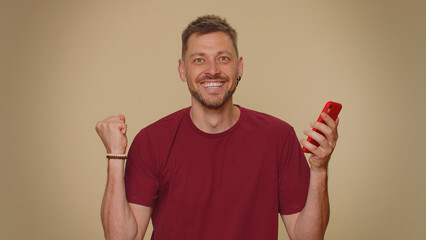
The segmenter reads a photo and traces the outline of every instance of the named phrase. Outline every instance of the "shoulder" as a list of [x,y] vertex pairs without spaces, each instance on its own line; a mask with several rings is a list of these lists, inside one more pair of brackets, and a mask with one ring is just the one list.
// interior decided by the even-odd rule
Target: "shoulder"
[[145,128],[149,131],[163,131],[172,128],[180,123],[182,119],[187,115],[185,114],[189,114],[189,109],[191,108],[184,108],[166,116],[149,125]]
[[188,114],[189,108],[184,108],[166,116],[160,119],[144,128],[136,135],[135,139],[139,138],[143,138],[144,135],[146,138],[163,139],[170,135],[173,135],[176,130],[179,126],[183,118]]
[[278,149],[283,149],[284,146],[299,146],[297,136],[294,129],[290,124],[285,121],[271,115],[257,111],[248,109],[241,108],[244,115],[244,119],[242,120],[241,127],[243,134],[247,139],[254,138],[259,144],[263,144],[266,146],[274,146]]
[[278,131],[276,130],[288,132],[289,131],[294,131],[292,126],[288,123],[283,120],[280,119],[271,115],[261,112],[241,107],[242,111],[243,111],[245,116],[244,118],[245,122],[246,122],[253,125],[257,127],[261,127],[263,129],[268,129],[272,131]]

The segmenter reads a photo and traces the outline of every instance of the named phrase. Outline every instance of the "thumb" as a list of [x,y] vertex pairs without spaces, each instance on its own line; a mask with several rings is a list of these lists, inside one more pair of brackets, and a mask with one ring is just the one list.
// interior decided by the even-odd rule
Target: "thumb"
[[123,135],[126,135],[127,130],[127,126],[125,125],[121,127],[120,130]]
[[125,116],[123,114],[119,114],[118,116],[120,119],[121,120],[124,122],[125,122]]

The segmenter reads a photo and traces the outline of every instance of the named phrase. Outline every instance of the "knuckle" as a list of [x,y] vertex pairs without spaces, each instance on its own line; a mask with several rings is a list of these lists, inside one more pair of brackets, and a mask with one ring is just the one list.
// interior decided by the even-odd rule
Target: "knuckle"
[[320,158],[324,158],[326,155],[324,151],[320,151],[318,154],[319,159]]
[[332,152],[332,149],[330,148],[328,149],[325,151],[324,150],[323,158],[328,158],[328,156],[330,156]]
[[98,130],[100,130],[103,124],[103,121],[100,121],[96,123],[95,128]]
[[327,143],[328,142],[326,137],[325,137],[321,135],[319,140],[322,144],[320,145],[323,145]]

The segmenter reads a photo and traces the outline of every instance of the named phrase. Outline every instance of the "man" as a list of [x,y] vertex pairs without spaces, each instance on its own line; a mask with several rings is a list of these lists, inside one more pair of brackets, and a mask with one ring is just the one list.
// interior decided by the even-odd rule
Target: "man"
[[154,229],[151,239],[198,239],[226,240],[231,239],[258,240],[277,239],[278,230],[277,212],[280,214],[291,239],[323,239],[329,217],[329,207],[327,187],[327,165],[337,141],[337,130],[338,120],[334,121],[327,115],[323,115],[326,124],[315,122],[309,126],[323,132],[324,136],[307,129],[305,134],[321,144],[317,147],[302,139],[301,144],[312,152],[308,165],[292,127],[285,122],[265,114],[246,109],[233,103],[232,96],[243,73],[243,59],[238,54],[235,31],[225,20],[213,15],[201,17],[190,23],[182,35],[182,55],[178,69],[181,80],[187,83],[191,96],[191,107],[180,110],[144,128],[135,138],[130,148],[126,168],[124,161],[127,144],[125,119],[123,115],[109,117],[97,124],[96,129],[106,148],[108,155],[108,178],[102,206],[102,220],[106,239],[142,239],[151,216]]

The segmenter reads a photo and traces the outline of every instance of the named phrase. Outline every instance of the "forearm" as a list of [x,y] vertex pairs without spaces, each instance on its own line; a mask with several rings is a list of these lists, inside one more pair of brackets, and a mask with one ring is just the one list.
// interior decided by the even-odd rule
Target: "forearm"
[[328,224],[330,211],[329,210],[329,201],[327,185],[327,170],[319,171],[312,171],[311,169],[310,183],[307,200],[306,204],[304,208],[301,212],[299,217],[296,223],[294,231],[295,239],[299,240],[302,239],[323,239]]
[[130,208],[125,194],[124,173],[124,161],[111,159],[108,164],[108,178],[105,192],[102,203],[101,216],[106,239],[134,239],[137,234],[137,226],[135,218]]

